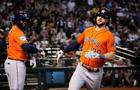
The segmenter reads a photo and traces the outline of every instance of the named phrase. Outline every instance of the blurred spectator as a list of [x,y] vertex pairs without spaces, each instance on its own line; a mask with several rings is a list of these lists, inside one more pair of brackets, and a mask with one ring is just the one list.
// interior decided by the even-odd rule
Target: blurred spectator
[[74,11],[74,6],[75,8],[76,4],[74,0],[70,0],[67,5],[68,9],[69,12]]
[[117,60],[117,67],[121,67],[125,66],[122,58],[119,58],[118,62]]
[[100,9],[98,5],[95,5],[92,9],[93,13],[96,14]]
[[117,67],[117,62],[116,61],[112,61],[110,62],[106,62],[107,65],[105,66],[112,67]]
[[66,37],[67,39],[66,34],[63,30],[63,27],[62,29],[61,27],[60,32],[57,33],[56,40],[60,41],[60,43],[62,43],[64,39],[65,41]]
[[126,66],[134,66],[131,62],[131,60],[129,59],[127,59],[125,60]]
[[113,5],[113,4],[112,0],[109,0],[107,4],[107,5],[110,9]]
[[138,37],[137,32],[133,31],[130,31],[128,35],[128,41],[131,41],[129,42],[134,41],[138,40]]
[[120,40],[121,40],[118,33],[117,32],[114,36],[116,45],[119,45],[120,44]]
[[102,80],[103,82],[103,86],[109,86],[113,83],[112,79],[113,81],[112,70],[107,70],[104,75]]
[[94,3],[94,0],[87,0],[87,3],[89,7],[93,7]]
[[84,21],[84,25],[86,28],[89,27],[93,26],[93,25],[89,18],[88,18]]
[[75,25],[74,21],[72,17],[68,17],[70,18],[67,18],[66,25],[66,30],[67,28],[66,34],[68,38],[70,38],[72,33],[76,32],[75,31]]
[[62,29],[64,30],[65,28],[66,22],[62,16],[59,16],[56,22],[56,25],[58,30],[57,30],[59,33],[60,29]]
[[47,47],[49,43],[50,42],[48,42],[46,37],[43,37],[41,41],[41,45],[44,45],[42,46]]
[[0,29],[0,41],[3,37],[4,39],[4,32],[3,34],[4,30],[2,29]]
[[44,37],[48,38],[49,37],[47,28],[45,27],[44,26],[40,32],[40,37]]
[[38,20],[36,18],[33,22],[32,30],[37,34],[40,34],[40,29],[38,25]]
[[128,47],[127,38],[127,33],[125,33],[121,32],[120,37],[120,42],[119,46],[124,47],[128,48],[126,47]]
[[128,43],[128,47],[130,50],[137,51],[138,47],[136,43],[136,41],[131,41]]
[[75,38],[79,38],[77,37],[81,34],[79,28],[76,28],[75,32],[71,35],[74,36]]
[[34,43],[34,45],[35,45],[37,49],[41,48],[41,44],[40,40],[36,40]]
[[131,86],[133,78],[133,75],[132,70],[128,70],[130,69],[124,71],[124,86]]
[[38,67],[42,67],[43,66],[45,62],[41,60],[46,60],[45,55],[44,49],[43,51],[37,53],[37,58],[36,56],[37,60],[37,65]]

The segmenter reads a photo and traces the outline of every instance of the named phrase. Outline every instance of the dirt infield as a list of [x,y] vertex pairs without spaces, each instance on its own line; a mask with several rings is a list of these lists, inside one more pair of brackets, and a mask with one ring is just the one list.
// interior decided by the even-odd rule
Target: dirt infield
[[[32,86],[29,87],[25,86],[24,90],[69,90],[66,88],[48,88],[50,89],[46,88],[38,89],[36,87]],[[140,90],[140,87],[136,88],[129,87],[115,88],[110,88],[104,87],[106,88],[100,88],[100,90]],[[0,90],[9,90],[9,87],[7,86],[0,86]],[[82,90],[88,90],[84,88],[81,88],[83,89],[79,89]]]
[[99,90],[140,90],[140,88],[102,88]]
[[[139,88],[102,88],[99,90],[140,90],[140,86]],[[67,90],[69,89],[63,88],[54,88],[52,89],[53,88],[47,90]],[[82,88],[84,89],[79,89],[82,90],[88,90],[86,89]]]

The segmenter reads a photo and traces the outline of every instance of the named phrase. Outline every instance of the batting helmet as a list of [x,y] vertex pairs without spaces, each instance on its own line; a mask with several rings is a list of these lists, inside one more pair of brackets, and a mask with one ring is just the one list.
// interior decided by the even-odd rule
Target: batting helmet
[[96,15],[96,17],[99,16],[103,17],[101,18],[109,19],[110,17],[110,11],[106,8],[101,8]]
[[28,17],[27,13],[21,12],[17,12],[19,13],[16,13],[14,18],[13,21],[15,24],[19,24],[20,20],[25,21],[23,22],[28,22],[29,21],[29,17]]

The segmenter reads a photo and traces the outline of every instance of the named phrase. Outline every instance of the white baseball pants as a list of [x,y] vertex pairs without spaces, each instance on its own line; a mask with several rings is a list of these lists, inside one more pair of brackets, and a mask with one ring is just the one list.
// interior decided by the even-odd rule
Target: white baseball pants
[[4,66],[5,66],[5,71],[7,75],[9,87],[10,87],[10,90],[23,90],[24,88],[24,84],[26,72],[26,67],[24,63],[24,62],[16,60],[6,59]]
[[99,68],[99,72],[89,72],[86,68],[81,65],[81,64],[80,62],[77,66],[75,71],[73,75],[72,76],[71,80],[70,81],[68,90],[80,90],[81,87],[85,84],[86,84],[87,90],[99,90],[100,88],[100,86],[102,78],[103,72],[103,68]]

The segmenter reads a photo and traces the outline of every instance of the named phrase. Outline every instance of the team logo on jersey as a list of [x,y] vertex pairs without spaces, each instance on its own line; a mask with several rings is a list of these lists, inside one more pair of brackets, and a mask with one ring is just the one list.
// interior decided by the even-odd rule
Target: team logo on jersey
[[20,36],[20,40],[22,41],[26,41],[26,37],[24,36]]

